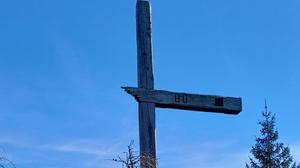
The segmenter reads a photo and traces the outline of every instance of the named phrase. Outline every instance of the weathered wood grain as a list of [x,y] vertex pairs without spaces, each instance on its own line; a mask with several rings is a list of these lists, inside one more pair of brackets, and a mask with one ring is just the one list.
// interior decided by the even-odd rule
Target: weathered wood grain
[[239,114],[242,109],[242,102],[241,98],[226,97],[211,95],[204,95],[184,93],[178,92],[174,92],[159,90],[153,90],[137,88],[129,87],[123,87],[125,91],[135,97],[138,102],[142,102],[155,103],[156,107],[177,109],[188,110],[200,111],[209,112],[213,112],[229,114]]
[[[151,0],[137,0],[136,9],[136,18],[137,40],[137,66],[138,88],[128,87],[124,87],[125,91],[135,97],[139,105],[139,125],[140,147],[140,154],[152,157],[152,159],[156,160],[156,141],[155,128],[156,130],[155,121],[155,107],[200,111],[212,112],[230,114],[239,114],[242,109],[242,102],[241,98],[225,97],[219,96],[203,95],[173,92],[158,90],[154,90],[153,64],[152,37],[152,31]],[[147,165],[147,161],[142,159],[140,168],[150,168]]]
[[[136,5],[137,43],[137,58],[138,68],[137,66],[138,72],[138,87],[142,89],[154,89],[153,65],[152,58],[152,27],[151,23],[152,19],[151,12],[151,5],[149,1],[142,1],[138,0]],[[140,147],[140,151],[141,155],[145,155],[150,156],[154,159],[156,159],[156,141],[155,128],[156,130],[155,123],[155,104],[150,102],[139,102],[139,125]],[[145,160],[141,160],[141,168],[148,168]]]

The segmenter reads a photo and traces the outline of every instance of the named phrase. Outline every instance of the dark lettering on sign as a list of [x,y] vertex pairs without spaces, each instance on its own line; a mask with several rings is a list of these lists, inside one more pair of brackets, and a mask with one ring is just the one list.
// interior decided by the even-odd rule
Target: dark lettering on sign
[[218,97],[216,98],[215,99],[215,106],[223,107],[224,105],[224,101],[223,97]]
[[178,103],[185,103],[186,105],[187,101],[187,95],[185,94],[175,94],[175,102]]

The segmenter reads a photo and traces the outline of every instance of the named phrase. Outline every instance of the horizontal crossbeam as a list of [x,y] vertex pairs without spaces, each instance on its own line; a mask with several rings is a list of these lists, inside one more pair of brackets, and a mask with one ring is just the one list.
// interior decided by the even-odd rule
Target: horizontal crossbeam
[[155,103],[156,107],[177,109],[186,110],[200,111],[207,112],[212,112],[228,114],[239,114],[242,109],[242,102],[241,98],[226,97],[210,95],[205,95],[193,94],[177,92],[173,92],[161,90],[152,90],[130,87],[122,87],[127,93],[133,95],[138,102],[144,102]]

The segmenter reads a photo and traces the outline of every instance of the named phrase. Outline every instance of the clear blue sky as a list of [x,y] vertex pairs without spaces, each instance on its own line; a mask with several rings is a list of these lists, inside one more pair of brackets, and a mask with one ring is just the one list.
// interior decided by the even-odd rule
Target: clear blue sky
[[[0,5],[0,145],[2,149],[0,154],[5,155],[15,162],[18,168],[109,168],[118,166],[107,160],[126,150],[126,146],[133,138],[137,150],[138,144],[138,127],[137,104],[134,99],[121,90],[120,86],[136,86],[135,0],[117,0],[111,1],[97,0],[81,1],[53,0],[49,1],[31,0],[2,0]],[[237,116],[207,113],[200,113],[176,110],[157,109],[157,143],[160,168],[193,168],[198,167],[221,168],[241,168],[248,159],[249,150],[259,132],[258,121],[264,106],[264,99],[267,98],[270,110],[276,113],[278,127],[280,134],[280,141],[289,144],[296,159],[300,162],[299,108],[300,58],[300,0],[230,0],[224,1],[214,0],[166,1],[153,1],[153,30],[155,81],[155,88],[177,91],[243,97],[243,112]]]

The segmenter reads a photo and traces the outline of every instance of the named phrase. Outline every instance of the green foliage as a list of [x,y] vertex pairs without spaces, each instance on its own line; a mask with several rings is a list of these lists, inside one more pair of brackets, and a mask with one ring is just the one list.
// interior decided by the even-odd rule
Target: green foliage
[[262,127],[260,131],[261,135],[261,137],[256,138],[256,142],[255,146],[252,147],[251,151],[250,151],[253,156],[254,157],[250,157],[250,165],[246,164],[246,168],[300,168],[300,165],[296,166],[296,164],[293,160],[293,158],[290,153],[290,150],[288,146],[286,146],[282,143],[277,142],[279,137],[279,135],[278,131],[275,126],[275,115],[274,115],[269,111],[268,110],[266,105],[265,110],[262,114],[263,116],[263,120],[258,123]]

